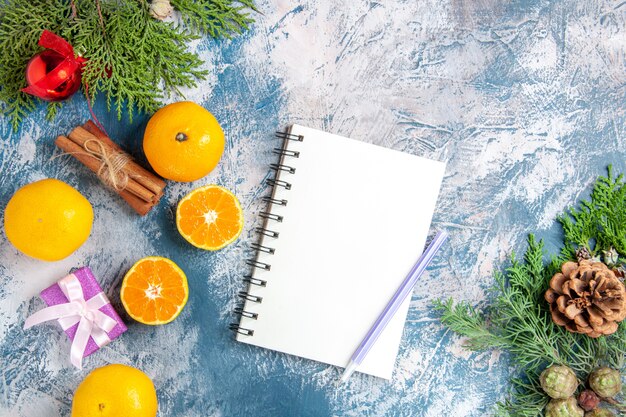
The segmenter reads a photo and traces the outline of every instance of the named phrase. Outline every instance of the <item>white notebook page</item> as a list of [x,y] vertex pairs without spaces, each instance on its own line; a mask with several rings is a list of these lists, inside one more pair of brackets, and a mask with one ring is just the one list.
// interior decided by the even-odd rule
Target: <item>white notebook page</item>
[[[254,277],[267,281],[266,287],[250,285],[249,293],[263,298],[261,303],[247,301],[244,310],[259,314],[257,319],[241,318],[240,326],[254,331],[253,336],[237,335],[239,341],[343,367],[393,295],[423,250],[446,164],[293,124],[291,134],[303,136],[303,141],[286,141],[287,149],[300,152],[299,158],[285,156],[281,162],[294,168],[296,173],[280,172],[278,178],[291,184],[290,190],[275,186],[274,198],[288,200],[287,206],[272,205],[268,210],[283,217],[283,222],[268,220],[265,228],[279,233],[278,239],[264,236],[260,244],[276,249],[274,254],[260,253],[257,260],[271,265],[269,272],[255,268]],[[410,300],[406,300],[357,371],[390,379],[397,354]]]

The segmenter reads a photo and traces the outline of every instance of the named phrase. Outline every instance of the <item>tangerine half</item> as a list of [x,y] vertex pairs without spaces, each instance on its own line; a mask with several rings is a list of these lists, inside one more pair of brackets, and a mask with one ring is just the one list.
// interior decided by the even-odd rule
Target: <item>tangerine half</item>
[[240,204],[235,195],[223,187],[216,185],[209,185],[195,189],[185,196],[178,204],[176,218],[177,227],[182,236],[193,245],[199,248],[213,251],[221,249],[233,242],[238,238],[243,229],[243,212]]
[[125,309],[132,318],[144,324],[153,325],[165,324],[174,320],[180,313],[187,302],[189,293],[186,275],[173,261],[162,257],[148,257],[138,260],[125,276],[122,284],[120,298]]

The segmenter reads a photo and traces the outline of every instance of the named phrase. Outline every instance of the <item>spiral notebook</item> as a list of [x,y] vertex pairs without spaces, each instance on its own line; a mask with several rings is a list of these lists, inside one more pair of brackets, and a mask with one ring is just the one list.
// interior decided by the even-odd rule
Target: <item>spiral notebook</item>
[[[271,165],[273,173],[267,181],[272,187],[272,195],[265,197],[267,209],[259,214],[265,221],[257,230],[260,235],[259,241],[252,244],[257,255],[247,263],[252,267],[252,274],[246,277],[247,290],[239,293],[245,303],[235,309],[240,321],[230,327],[237,332],[237,341],[343,367],[418,258],[424,248],[445,167],[443,163],[327,133],[295,124],[284,132],[276,133],[283,145],[276,148],[277,163]],[[389,324],[358,370],[390,380],[396,358],[410,300],[407,300]]]

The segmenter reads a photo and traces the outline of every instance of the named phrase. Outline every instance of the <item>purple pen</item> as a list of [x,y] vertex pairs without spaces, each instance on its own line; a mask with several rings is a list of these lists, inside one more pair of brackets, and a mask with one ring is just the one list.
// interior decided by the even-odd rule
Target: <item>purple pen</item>
[[446,240],[449,235],[443,229],[435,237],[418,260],[376,321],[352,356],[341,377],[341,383],[345,382],[364,360],[369,351],[403,302],[412,292],[415,285],[438,251]]

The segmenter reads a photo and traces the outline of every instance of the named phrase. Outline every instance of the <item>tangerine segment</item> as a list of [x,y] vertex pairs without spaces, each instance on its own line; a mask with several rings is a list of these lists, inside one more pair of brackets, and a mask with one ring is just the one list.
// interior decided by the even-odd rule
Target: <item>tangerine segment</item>
[[178,204],[176,220],[178,229],[182,236],[194,246],[207,250],[220,250],[237,239],[243,230],[243,213],[239,202],[235,195],[223,187],[216,185],[208,185],[194,190],[185,196]]
[[185,274],[174,262],[166,258],[158,257],[148,257],[140,260],[128,271],[123,280],[121,292],[121,301],[128,314],[134,319],[142,323],[152,325],[171,323],[180,313],[188,300],[188,286]]

